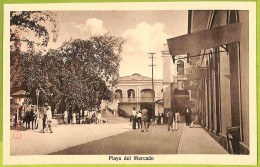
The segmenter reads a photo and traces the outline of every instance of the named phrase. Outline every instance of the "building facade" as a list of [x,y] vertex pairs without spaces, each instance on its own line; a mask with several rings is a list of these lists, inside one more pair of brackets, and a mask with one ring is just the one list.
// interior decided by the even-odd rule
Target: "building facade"
[[176,55],[187,54],[187,60],[191,67],[190,73],[187,77],[191,84],[189,84],[191,91],[192,97],[195,97],[194,106],[199,113],[201,120],[201,124],[211,136],[215,138],[224,148],[228,148],[228,144],[226,140],[229,133],[238,134],[233,136],[237,143],[232,150],[234,154],[249,154],[249,100],[249,15],[249,11],[232,11],[228,10],[224,11],[189,11],[188,18],[188,34],[179,37],[168,39],[169,52],[175,60]]
[[190,69],[190,65],[187,61],[186,57],[188,56],[186,55],[176,55],[174,60],[173,61],[172,57],[169,52],[167,44],[166,46],[165,44],[164,51],[162,51],[163,63],[163,75],[164,95],[164,107],[166,110],[170,110],[173,112],[179,112],[183,117],[185,109],[187,106],[191,108],[193,112],[194,111],[192,103],[191,90],[187,89],[187,85],[189,84],[188,78],[187,77],[188,69]]
[[157,115],[163,111],[162,98],[163,100],[163,85],[162,80],[154,80],[154,91],[152,88],[152,79],[148,77],[143,76],[139,74],[136,73],[130,76],[121,77],[115,91],[116,97],[116,98],[119,102],[118,103],[118,109],[119,115],[125,116],[129,117],[132,113],[133,107],[135,107],[137,111],[139,111],[141,106],[142,107],[147,108],[147,109],[152,110],[153,104],[154,101],[155,103],[155,111],[153,114],[153,116]]

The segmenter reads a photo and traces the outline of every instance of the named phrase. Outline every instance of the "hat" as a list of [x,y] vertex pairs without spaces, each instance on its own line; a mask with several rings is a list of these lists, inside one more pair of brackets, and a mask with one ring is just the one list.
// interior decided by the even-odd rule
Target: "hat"
[[44,106],[49,106],[48,103],[45,103]]

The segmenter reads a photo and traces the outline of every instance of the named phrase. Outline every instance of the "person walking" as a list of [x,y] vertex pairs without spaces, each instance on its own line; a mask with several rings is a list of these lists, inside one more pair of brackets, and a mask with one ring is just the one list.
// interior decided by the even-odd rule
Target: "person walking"
[[136,109],[137,108],[133,107],[132,115],[131,116],[131,120],[130,120],[132,123],[132,129],[136,129],[137,115],[136,117],[137,113]]
[[52,116],[51,107],[49,106],[47,106],[47,112],[46,110],[47,120],[47,127],[50,132],[53,133],[52,127],[51,123],[52,125]]
[[146,109],[142,109],[140,110],[141,116],[141,125],[142,123],[141,128],[142,129],[141,132],[144,132],[146,130],[147,133],[149,128],[148,122],[149,124],[149,119],[148,110]]
[[167,120],[168,130],[169,132],[172,128],[173,131],[172,123],[173,124],[172,120],[173,122],[173,116],[172,112],[168,110],[167,113]]

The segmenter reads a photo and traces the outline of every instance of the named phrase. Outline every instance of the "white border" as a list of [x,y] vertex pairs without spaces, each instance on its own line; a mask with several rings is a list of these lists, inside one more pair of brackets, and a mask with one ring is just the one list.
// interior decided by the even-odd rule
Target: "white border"
[[10,104],[10,25],[10,11],[22,11],[41,10],[58,11],[93,10],[224,10],[228,9],[241,10],[249,10],[249,39],[250,43],[249,52],[249,75],[250,79],[249,88],[249,100],[250,144],[250,155],[193,155],[189,154],[185,155],[154,155],[154,161],[119,161],[117,162],[108,160],[108,155],[61,155],[21,156],[10,156],[10,134],[9,119],[3,119],[3,165],[10,165],[45,164],[127,164],[205,164],[238,165],[257,165],[257,122],[256,79],[256,2],[161,2],[149,3],[151,2],[133,3],[125,2],[123,3],[80,3],[76,4],[72,3],[66,4],[4,4],[4,39],[3,46],[4,50],[3,59],[3,118],[9,118]]

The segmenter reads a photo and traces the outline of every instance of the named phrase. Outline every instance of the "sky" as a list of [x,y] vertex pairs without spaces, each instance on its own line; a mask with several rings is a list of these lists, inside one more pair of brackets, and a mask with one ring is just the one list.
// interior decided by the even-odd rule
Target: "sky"
[[91,36],[109,34],[119,37],[123,37],[125,41],[121,55],[120,70],[119,68],[120,77],[131,75],[134,73],[138,73],[145,76],[150,77],[152,74],[150,65],[151,61],[148,54],[150,52],[155,52],[154,64],[156,65],[154,69],[154,79],[162,79],[163,73],[162,55],[161,52],[163,48],[163,44],[166,44],[168,38],[171,38],[182,35],[187,34],[188,12],[179,10],[178,11],[156,10],[151,11],[66,11],[58,12],[59,35],[58,40],[55,42],[50,41],[47,47],[54,49],[62,45],[64,41],[77,38],[82,39],[89,39]]

